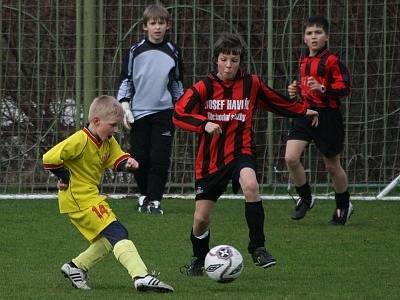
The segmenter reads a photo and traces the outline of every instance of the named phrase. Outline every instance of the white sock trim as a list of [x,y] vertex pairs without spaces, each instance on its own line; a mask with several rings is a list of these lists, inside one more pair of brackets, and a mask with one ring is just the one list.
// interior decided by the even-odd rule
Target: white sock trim
[[150,202],[153,204],[157,209],[160,205],[160,201],[155,200]]
[[142,206],[146,197],[146,196],[143,195],[139,197],[138,199],[138,203],[141,207]]
[[206,238],[209,234],[209,230],[206,230],[203,234],[199,236],[194,236],[198,239],[202,239]]

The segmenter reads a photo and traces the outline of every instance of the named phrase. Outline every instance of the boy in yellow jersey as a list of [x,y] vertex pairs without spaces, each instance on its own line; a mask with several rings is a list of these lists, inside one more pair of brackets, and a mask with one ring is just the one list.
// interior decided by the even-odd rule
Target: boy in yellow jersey
[[118,171],[126,169],[135,169],[139,167],[138,162],[127,153],[122,150],[113,135],[118,132],[118,125],[122,123],[124,115],[124,110],[118,101],[112,96],[103,95],[94,99],[89,110],[89,125],[56,145],[43,155],[43,168],[50,171],[58,177],[57,186],[59,190],[58,196],[60,213],[67,215],[71,221],[81,233],[91,244],[88,249],[61,267],[61,271],[65,277],[69,279],[75,288],[89,290],[87,272],[96,264],[112,251],[116,258],[127,270],[133,281],[134,287],[139,291],[172,292],[172,287],[149,274],[145,265],[132,241],[128,239],[128,231],[119,221],[106,201],[105,197],[101,196],[98,189],[103,172],[108,168]]

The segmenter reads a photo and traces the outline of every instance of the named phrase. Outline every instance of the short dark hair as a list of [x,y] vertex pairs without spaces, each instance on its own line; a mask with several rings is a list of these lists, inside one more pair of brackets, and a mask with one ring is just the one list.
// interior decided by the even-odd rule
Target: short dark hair
[[316,26],[323,28],[324,31],[328,34],[329,34],[329,22],[325,16],[321,15],[314,15],[316,16],[311,16],[305,21],[304,26],[304,32],[306,29],[307,28],[315,25]]
[[148,21],[152,19],[165,21],[166,23],[170,23],[171,18],[170,14],[166,8],[159,4],[154,4],[146,7],[143,13],[143,22],[146,26]]
[[243,40],[238,34],[226,33],[222,33],[219,37],[215,43],[213,49],[214,53],[213,54],[213,58],[214,62],[216,62],[218,58],[219,54],[227,54],[240,55],[241,62],[243,62],[246,51]]

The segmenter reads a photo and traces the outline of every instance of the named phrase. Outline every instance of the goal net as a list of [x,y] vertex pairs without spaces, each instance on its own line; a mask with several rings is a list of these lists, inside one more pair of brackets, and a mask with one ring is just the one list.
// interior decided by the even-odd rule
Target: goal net
[[[287,84],[297,76],[297,60],[303,48],[302,35],[302,21],[312,14],[325,14],[331,21],[330,47],[351,70],[353,81],[352,94],[341,102],[346,132],[345,148],[342,155],[342,163],[347,172],[351,194],[362,199],[372,199],[400,173],[399,151],[400,141],[400,43],[399,4],[398,0],[378,1],[317,1],[275,1],[174,1],[162,1],[172,15],[171,29],[168,37],[181,47],[183,54],[185,87],[189,86],[212,70],[212,44],[219,33],[228,31],[241,34],[246,44],[248,53],[244,64],[248,71],[261,75],[270,86],[285,94]],[[99,94],[116,94],[122,58],[129,45],[143,37],[141,18],[148,1],[78,1],[2,0],[0,4],[0,56],[0,195],[54,195],[56,180],[41,168],[41,157],[46,150],[84,125],[88,100]],[[284,162],[285,142],[290,120],[258,110],[254,123],[257,151],[258,175],[264,197],[276,199],[287,198],[287,190],[294,191]],[[171,168],[166,193],[175,196],[193,194],[194,179],[193,174],[196,145],[196,135],[178,130],[175,136]],[[302,159],[314,193],[326,198],[332,198],[333,192],[320,155],[312,143]],[[136,185],[132,174],[106,172],[102,181],[102,192],[124,195],[137,193]],[[126,132],[122,131],[117,138],[128,151]],[[387,196],[396,197],[396,185]]]

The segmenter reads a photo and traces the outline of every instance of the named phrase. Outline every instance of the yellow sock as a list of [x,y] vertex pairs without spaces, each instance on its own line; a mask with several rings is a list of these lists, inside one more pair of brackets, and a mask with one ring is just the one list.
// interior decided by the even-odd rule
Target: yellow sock
[[141,258],[135,246],[131,240],[124,239],[126,240],[122,240],[115,244],[113,252],[118,261],[125,267],[132,278],[146,276],[148,273],[147,268]]
[[88,249],[72,260],[73,263],[79,268],[87,271],[109,254],[112,249],[112,246],[106,238],[102,237],[91,244]]

